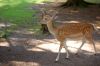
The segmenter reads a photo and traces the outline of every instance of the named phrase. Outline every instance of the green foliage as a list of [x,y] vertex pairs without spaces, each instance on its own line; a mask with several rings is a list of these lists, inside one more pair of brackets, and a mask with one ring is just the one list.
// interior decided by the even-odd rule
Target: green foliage
[[0,38],[7,38],[10,34],[10,32],[0,31]]
[[100,3],[100,0],[85,0],[86,2],[95,3]]

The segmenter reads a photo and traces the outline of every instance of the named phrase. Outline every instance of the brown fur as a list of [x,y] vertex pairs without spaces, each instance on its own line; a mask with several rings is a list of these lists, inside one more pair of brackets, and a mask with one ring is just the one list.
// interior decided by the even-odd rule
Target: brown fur
[[69,55],[68,50],[65,43],[66,39],[66,38],[73,37],[78,34],[82,34],[83,40],[82,39],[82,44],[78,50],[78,53],[80,49],[81,49],[85,42],[84,38],[87,39],[93,44],[95,52],[96,54],[96,49],[95,44],[93,40],[93,38],[94,26],[92,24],[86,23],[66,23],[58,26],[54,26],[53,21],[53,20],[55,16],[50,17],[52,16],[45,14],[43,16],[43,20],[41,21],[46,22],[49,32],[53,35],[54,35],[55,38],[60,42],[60,46],[58,55],[57,56],[56,61],[60,60],[59,59],[60,52],[63,46],[64,46],[65,49],[67,54],[66,58],[69,58]]

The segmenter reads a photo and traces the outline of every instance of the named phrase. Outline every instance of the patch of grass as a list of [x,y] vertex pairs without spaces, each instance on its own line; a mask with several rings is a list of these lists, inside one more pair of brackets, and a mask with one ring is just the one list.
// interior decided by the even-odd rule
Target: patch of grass
[[37,32],[37,29],[40,29],[40,25],[36,22],[38,22],[38,17],[36,16],[32,16],[35,15],[38,13],[37,11],[32,9],[32,5],[43,2],[43,1],[47,1],[45,0],[0,0],[0,18],[1,18],[5,21],[10,23],[14,25],[13,26],[10,26],[12,27],[7,30],[10,31],[13,29],[21,27],[25,27],[32,26],[28,28],[31,29],[33,29],[35,32],[35,28]]

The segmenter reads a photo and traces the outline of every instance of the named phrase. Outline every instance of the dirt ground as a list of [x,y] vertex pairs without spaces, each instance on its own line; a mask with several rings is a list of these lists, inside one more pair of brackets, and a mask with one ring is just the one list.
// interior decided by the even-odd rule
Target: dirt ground
[[[75,53],[79,47],[81,43],[81,40],[75,38],[75,40],[71,40],[69,39],[67,43],[69,51],[70,56],[70,60],[65,59],[65,51],[63,48],[62,51],[59,62],[55,63],[54,61],[57,55],[58,50],[59,46],[59,42],[51,35],[34,35],[29,33],[26,28],[20,28],[11,34],[11,36],[9,36],[9,41],[1,42],[0,43],[0,66],[100,66],[100,34],[95,33],[94,36],[94,40],[96,45],[97,51],[97,55],[93,55],[94,50],[92,44],[90,44],[87,42],[83,47],[81,51],[78,55],[75,55]],[[51,3],[50,5],[48,4],[44,4],[46,5],[45,8],[52,9],[54,9],[58,11],[56,22],[64,22],[62,23],[69,22],[87,22],[94,23],[99,30],[100,27],[100,7],[96,6],[90,6],[86,8],[59,8],[55,6],[55,4],[53,4],[54,6],[53,7]],[[41,7],[45,7],[43,6],[45,5],[40,4],[32,6],[33,10],[34,9],[40,10]]]

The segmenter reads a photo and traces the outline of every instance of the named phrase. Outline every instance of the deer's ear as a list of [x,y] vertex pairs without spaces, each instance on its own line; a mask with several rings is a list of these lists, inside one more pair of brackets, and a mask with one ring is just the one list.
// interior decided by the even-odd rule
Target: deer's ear
[[53,19],[57,19],[58,18],[57,14]]
[[57,13],[54,13],[52,17],[52,19],[57,19],[58,18]]
[[41,9],[42,15],[46,15],[46,10],[43,8]]
[[58,17],[59,16],[55,15],[51,17],[51,19],[55,19],[54,20],[58,18]]
[[54,19],[58,18],[57,14],[59,13],[55,10],[49,10],[49,13],[53,14],[52,15],[52,19]]

